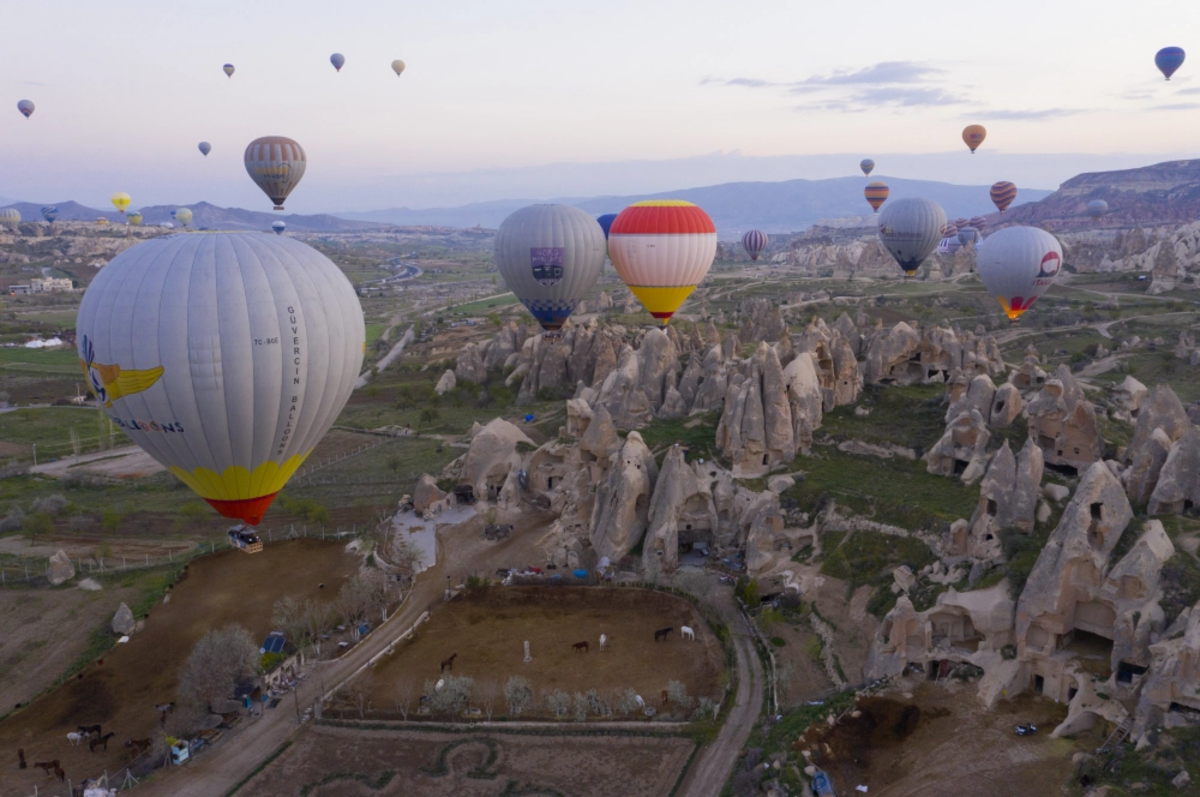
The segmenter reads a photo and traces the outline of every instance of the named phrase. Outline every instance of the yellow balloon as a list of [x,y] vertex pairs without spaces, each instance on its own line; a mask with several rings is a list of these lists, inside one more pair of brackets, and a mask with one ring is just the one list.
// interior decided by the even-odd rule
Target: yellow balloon
[[113,205],[117,208],[120,213],[124,214],[126,209],[131,204],[131,199],[130,195],[124,192],[117,192],[112,196],[111,201]]
[[963,131],[962,136],[963,140],[969,148],[973,155],[976,150],[983,142],[986,137],[987,131],[982,125],[975,124],[967,126]]

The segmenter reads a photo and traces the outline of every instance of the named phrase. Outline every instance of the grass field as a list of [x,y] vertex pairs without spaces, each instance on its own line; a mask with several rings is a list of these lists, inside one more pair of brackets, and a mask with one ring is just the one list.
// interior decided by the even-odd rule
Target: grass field
[[[73,427],[80,439],[96,440],[100,437],[102,429],[108,429],[100,425],[98,409],[67,406],[30,409],[18,409],[10,412],[0,413],[0,440],[11,443],[43,446],[45,451],[54,448],[53,454],[45,452],[44,456],[60,456],[70,453],[70,432]],[[123,433],[118,433],[118,440],[123,442],[125,438]]]
[[74,348],[68,347],[53,349],[27,349],[23,347],[1,347],[0,352],[0,375],[8,375],[81,376],[79,357]]
[[446,314],[468,315],[466,316],[484,314],[494,309],[509,306],[519,303],[519,299],[511,293],[507,293],[477,301],[458,305],[448,308]]

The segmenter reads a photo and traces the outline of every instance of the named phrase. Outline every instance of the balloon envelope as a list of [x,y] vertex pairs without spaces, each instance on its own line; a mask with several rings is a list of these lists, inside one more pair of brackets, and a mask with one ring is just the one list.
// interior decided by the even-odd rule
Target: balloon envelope
[[346,60],[343,55],[339,53],[333,53],[330,57],[330,62],[339,73]]
[[962,133],[963,140],[967,145],[973,155],[976,150],[983,142],[986,137],[986,130],[982,125],[974,124],[965,127]]
[[353,288],[338,267],[317,251],[293,239],[251,232],[164,236],[135,245],[113,259],[92,282],[81,303],[77,323],[78,352],[88,385],[112,419],[130,438],[227,517],[258,524],[273,499],[332,424],[349,397],[360,370],[365,340],[364,318]]
[[878,213],[879,209],[887,199],[890,192],[888,186],[881,182],[872,182],[865,187],[864,191],[864,195],[868,203],[873,209],[874,212]]
[[594,285],[603,268],[606,251],[604,234],[598,222],[582,209],[566,205],[540,204],[518,209],[501,223],[495,241],[495,256],[497,268],[507,285],[546,331],[558,330]]
[[1018,193],[1016,185],[1011,182],[1005,181],[994,183],[990,190],[990,198],[1000,212],[1004,212],[1012,203],[1015,199]]
[[224,73],[229,77],[231,77],[235,70],[234,65],[227,63],[223,66]]
[[266,136],[254,140],[247,147],[244,154],[245,168],[252,179],[274,203],[274,210],[284,210],[283,202],[302,178],[306,167],[306,156],[302,147],[294,140],[281,136]]
[[33,102],[27,99],[22,99],[17,104],[18,109],[27,119],[31,116],[35,109],[35,106]]
[[973,248],[979,239],[979,233],[974,227],[968,226],[959,229],[957,233],[957,239],[961,246],[968,248]]
[[948,222],[941,228],[941,236],[944,238],[953,237],[957,236],[958,228],[955,222]]
[[210,143],[206,141],[201,141],[198,146],[199,151],[205,156],[209,154],[212,148]]
[[143,220],[143,216],[141,212],[137,211],[132,211],[127,214],[127,219],[133,226],[140,226]]
[[868,176],[875,167],[874,161],[870,159],[863,159],[860,163],[860,167],[864,174]]
[[174,213],[174,218],[184,226],[189,225],[193,217],[193,213],[189,208],[183,207],[185,208],[178,208]]
[[14,208],[7,208],[0,211],[0,225],[8,229],[13,231],[17,230],[22,218],[20,212]]
[[682,200],[650,200],[633,204],[623,210],[612,225],[609,238],[610,257],[620,277],[646,308],[664,326],[706,275],[716,254],[717,234],[710,217],[698,206]]
[[986,227],[987,223],[986,219],[981,216],[971,217],[969,221],[970,226],[974,227],[981,232]]
[[611,227],[613,222],[617,217],[618,214],[611,213],[602,215],[597,218],[597,221],[604,233],[606,240],[608,239]]
[[747,252],[751,257],[752,261],[757,261],[759,255],[766,247],[768,243],[768,236],[763,232],[759,230],[752,230],[745,233],[742,238],[742,243]]
[[988,237],[979,247],[977,258],[977,270],[984,285],[996,298],[1010,320],[1015,321],[1049,288],[1062,265],[1063,253],[1057,238],[1045,231],[1034,227],[1018,226],[1002,229]]
[[1185,59],[1185,51],[1179,47],[1165,47],[1157,52],[1155,56],[1155,64],[1162,73],[1168,82],[1171,77],[1183,63]]
[[286,229],[286,223],[281,220],[277,220],[272,223],[272,229],[277,235],[281,235]]
[[906,274],[912,275],[935,249],[942,237],[941,231],[946,223],[945,212],[936,202],[920,198],[905,198],[889,205],[888,209],[881,213],[879,221],[879,238]]
[[405,71],[406,65],[404,61],[399,59],[395,59],[391,64],[392,68],[397,76],[399,76]]
[[45,206],[40,209],[43,217],[47,222],[53,223],[59,215],[59,209],[55,206]]
[[120,213],[124,214],[131,201],[129,194],[122,192],[117,192],[112,195],[111,200],[112,203]]
[[1108,211],[1109,207],[1107,202],[1103,200],[1093,200],[1087,203],[1087,211],[1092,218],[1097,220],[1104,216]]

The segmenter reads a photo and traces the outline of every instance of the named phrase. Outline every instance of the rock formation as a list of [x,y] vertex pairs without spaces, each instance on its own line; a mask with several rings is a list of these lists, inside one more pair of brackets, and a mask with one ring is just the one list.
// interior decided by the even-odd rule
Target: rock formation
[[1104,445],[1094,408],[1083,396],[1082,390],[1066,365],[1060,365],[1052,379],[1047,380],[1038,394],[1026,407],[1029,435],[1043,451],[1045,462],[1049,465],[1072,468],[1079,472],[1101,459]]
[[[734,475],[738,477],[751,477],[765,474],[774,465],[789,462],[795,457],[796,451],[791,402],[780,363],[774,349],[763,341],[750,362],[749,373],[744,377],[737,373],[728,384],[723,413],[716,432],[716,444],[731,461]],[[807,391],[807,397],[812,398],[811,385],[800,388]],[[797,402],[803,401],[803,396],[797,396]]]
[[63,550],[60,550],[50,557],[47,574],[48,580],[52,585],[57,586],[69,580],[75,576],[75,569],[69,557]]
[[1159,473],[1147,507],[1149,515],[1178,514],[1200,505],[1200,429],[1193,427],[1172,444]]
[[653,456],[637,432],[630,432],[619,452],[613,455],[613,462],[604,481],[598,485],[590,533],[591,545],[599,557],[608,557],[615,562],[627,555],[642,537],[646,529],[652,492],[658,475],[658,469]]
[[949,423],[943,436],[924,456],[929,473],[946,476],[959,476],[964,483],[970,484],[983,476],[987,463],[986,449],[990,434],[982,415],[975,408],[962,413]]
[[691,466],[687,464],[683,450],[678,446],[673,446],[667,453],[657,479],[649,507],[642,559],[644,578],[651,578],[660,573],[672,573],[678,566],[678,553],[680,544],[694,543],[703,539],[701,534],[711,538],[719,529],[719,522],[709,480],[701,463]]
[[974,333],[936,327],[926,327],[920,333],[904,322],[899,322],[885,335],[877,335],[871,342],[862,365],[863,377],[866,383],[924,384],[934,382],[945,382],[957,368],[972,378],[977,375],[996,376],[1004,372],[1004,364],[995,339],[980,328]]
[[520,489],[517,479],[517,472],[521,469],[522,459],[519,446],[523,445],[533,449],[535,445],[521,430],[511,423],[496,417],[473,436],[468,450],[462,460],[459,483],[472,486],[475,499],[495,501],[503,507],[515,506],[519,500]]
[[448,509],[453,501],[453,497],[440,489],[435,479],[430,474],[422,474],[416,484],[412,497],[414,509],[417,515],[422,515],[431,510],[435,513]]
[[1001,556],[1000,529],[1017,528],[1027,533],[1033,530],[1043,471],[1042,451],[1028,439],[1018,455],[1014,456],[1006,440],[994,456],[981,483],[979,503],[969,522],[969,542],[965,550],[952,552],[958,555],[966,555],[978,560],[996,559]]
[[456,380],[455,371],[447,370],[442,374],[433,391],[438,395],[443,395],[456,387]]
[[741,301],[738,310],[742,325],[737,336],[742,343],[775,342],[788,338],[788,327],[781,314],[779,304],[766,298],[754,298]]
[[111,629],[114,634],[125,636],[133,633],[136,626],[136,621],[130,608],[126,603],[122,602],[112,618],[111,625]]

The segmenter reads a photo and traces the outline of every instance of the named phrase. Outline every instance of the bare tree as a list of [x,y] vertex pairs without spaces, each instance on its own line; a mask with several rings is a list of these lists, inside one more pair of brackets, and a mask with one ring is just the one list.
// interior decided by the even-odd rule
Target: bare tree
[[501,692],[499,684],[491,680],[486,680],[478,683],[477,688],[479,702],[487,717],[488,721],[491,721],[495,704]]
[[318,659],[321,654],[321,636],[331,624],[333,613],[329,604],[311,599],[307,599],[304,604],[302,614],[305,640],[314,646]]
[[423,553],[410,539],[403,537],[398,537],[393,546],[391,554],[392,560],[403,577],[408,580],[414,578],[417,571],[423,563]]
[[528,680],[519,676],[511,676],[506,683],[504,690],[505,699],[508,705],[510,713],[514,716],[518,716],[533,703],[534,693]]
[[442,689],[438,689],[433,681],[426,681],[425,688],[425,695],[432,710],[440,714],[451,716],[458,715],[468,708],[470,703],[470,697],[475,685],[473,679],[463,676],[448,675],[441,679]]
[[235,624],[207,633],[193,648],[181,670],[179,680],[179,691],[181,702],[210,706],[215,701],[230,697],[240,679],[255,672],[259,656],[259,646],[244,627]]
[[304,605],[292,597],[286,597],[275,602],[272,613],[271,622],[273,627],[283,632],[291,644],[298,650],[303,648],[307,639],[307,626],[304,614]]
[[412,678],[407,676],[403,676],[396,682],[396,704],[397,708],[402,714],[403,719],[406,721],[413,701],[418,692],[416,681]]
[[351,701],[356,706],[361,720],[365,720],[365,711],[368,705],[368,701],[366,693],[361,689],[355,689],[351,694]]
[[335,601],[336,611],[345,623],[352,626],[352,635],[357,639],[359,626],[377,612],[386,610],[388,599],[388,586],[386,574],[377,569],[372,569],[345,581]]

